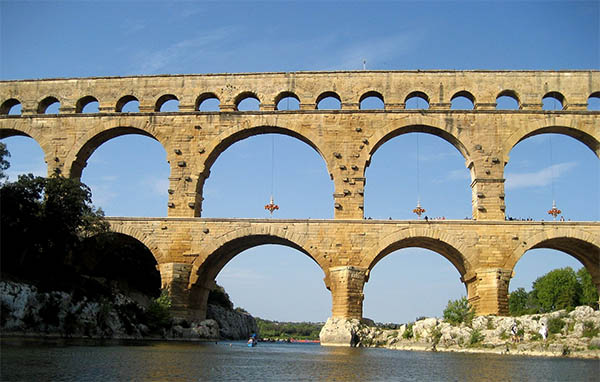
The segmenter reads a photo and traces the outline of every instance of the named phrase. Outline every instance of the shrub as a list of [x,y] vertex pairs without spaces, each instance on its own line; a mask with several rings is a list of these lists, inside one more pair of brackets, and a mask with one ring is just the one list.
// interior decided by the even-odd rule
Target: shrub
[[405,339],[409,339],[413,338],[414,333],[413,332],[413,323],[408,323],[406,329],[401,336]]
[[455,301],[450,300],[448,303],[446,308],[443,313],[444,319],[451,324],[454,325],[460,324],[464,322],[468,325],[470,325],[473,319],[475,313],[473,309],[466,298],[467,297],[463,297]]
[[471,346],[475,346],[477,344],[481,342],[485,339],[485,336],[477,329],[476,329],[472,331],[471,334],[469,341],[469,345]]
[[208,298],[208,304],[217,305],[229,310],[233,310],[233,304],[230,299],[229,295],[225,292],[224,288],[218,285],[214,289],[210,290]]
[[433,346],[434,347],[438,344],[442,336],[442,333],[440,328],[438,327],[434,327],[431,333],[431,337]]
[[550,318],[547,323],[548,331],[551,334],[555,334],[560,333],[562,329],[565,325],[566,324],[564,320],[558,317],[556,318]]
[[542,337],[539,333],[535,332],[530,332],[530,340],[533,341],[537,341],[542,339]]
[[163,289],[160,296],[153,301],[148,307],[146,311],[146,317],[148,326],[151,331],[154,331],[161,328],[165,328],[170,325],[171,317],[170,315],[171,299],[167,291],[169,290]]
[[598,336],[600,329],[596,327],[594,323],[591,321],[585,321],[583,324],[583,336],[588,338],[592,338]]

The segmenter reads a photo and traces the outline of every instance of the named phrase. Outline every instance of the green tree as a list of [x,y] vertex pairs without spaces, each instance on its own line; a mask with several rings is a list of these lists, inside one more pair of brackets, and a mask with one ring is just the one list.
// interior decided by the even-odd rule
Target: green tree
[[531,298],[530,294],[523,288],[519,288],[509,294],[509,311],[510,315],[515,316],[531,313],[535,313],[535,309],[531,305]]
[[443,312],[444,320],[454,325],[462,323],[470,324],[474,317],[475,313],[473,309],[469,303],[466,297],[464,296],[457,300],[449,300],[447,306]]
[[598,291],[592,280],[592,278],[590,274],[584,266],[577,271],[577,278],[581,286],[581,292],[580,305],[588,305],[598,310],[598,302],[599,300]]
[[65,178],[55,175],[49,178],[35,177],[31,174],[20,176],[16,182],[3,184],[0,190],[0,222],[2,226],[0,242],[1,258],[3,272],[11,273],[18,276],[38,277],[42,276],[52,279],[60,279],[61,273],[69,263],[71,256],[77,251],[82,239],[108,230],[108,224],[104,221],[102,211],[94,208],[91,204],[91,193],[88,187],[77,180]]
[[531,293],[533,302],[539,309],[540,314],[562,309],[572,309],[577,306],[580,300],[581,293],[581,286],[573,269],[567,266],[566,268],[556,269],[549,272],[543,276],[535,280],[533,284],[533,288]]
[[5,144],[1,142],[0,143],[0,181],[7,177],[4,172],[4,170],[7,170],[10,166],[10,164],[7,159],[11,156]]

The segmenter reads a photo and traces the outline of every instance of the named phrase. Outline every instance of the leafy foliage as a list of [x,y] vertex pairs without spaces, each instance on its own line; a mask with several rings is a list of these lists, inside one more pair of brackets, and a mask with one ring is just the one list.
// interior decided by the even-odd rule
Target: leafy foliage
[[475,313],[468,301],[464,296],[457,300],[449,300],[447,306],[443,312],[444,320],[453,325],[464,323],[470,325],[474,317]]
[[584,337],[591,338],[598,336],[600,332],[600,328],[596,327],[593,321],[585,321],[583,324],[583,333],[582,333]]
[[156,331],[162,328],[166,328],[170,326],[171,322],[170,308],[171,306],[171,299],[169,295],[168,290],[163,289],[159,297],[154,300],[148,307],[146,311],[146,319],[148,326],[151,331]]
[[556,334],[561,332],[566,323],[563,319],[559,317],[554,317],[556,318],[552,318],[548,319],[547,323],[548,331],[551,334]]
[[484,340],[485,338],[485,336],[481,333],[479,329],[476,329],[472,331],[469,339],[469,344],[470,346],[474,346],[478,344]]
[[216,288],[209,291],[208,304],[220,306],[229,310],[233,310],[234,305],[230,299],[229,295],[226,292],[222,286],[216,285]]
[[18,276],[27,276],[37,278],[50,278],[59,279],[84,238],[107,231],[109,226],[103,219],[103,212],[91,206],[91,193],[89,188],[77,180],[64,178],[56,174],[49,178],[35,177],[30,174],[20,176],[16,182],[3,184],[0,190],[0,208],[2,212],[0,222],[2,226],[1,236],[2,267],[3,271]]
[[402,337],[405,339],[409,339],[413,338],[414,335],[413,328],[414,323],[409,323],[408,325],[407,323],[406,330],[403,332]]
[[265,320],[260,318],[256,318],[256,321],[261,337],[266,338],[273,338],[286,339],[290,338],[315,340],[319,339],[319,334],[323,326],[323,323],[302,322],[294,323],[296,322],[282,322]]
[[522,287],[511,293],[509,297],[509,311],[511,315],[516,316],[526,314],[546,313],[562,309],[570,310],[580,305],[587,305],[598,308],[598,294],[596,289],[587,270],[583,267],[576,272],[569,267],[553,270],[535,280],[532,286],[532,292],[526,292]]
[[5,144],[1,142],[0,143],[0,181],[7,177],[6,176],[3,170],[7,170],[10,166],[10,164],[7,159],[10,155],[9,151],[7,149]]

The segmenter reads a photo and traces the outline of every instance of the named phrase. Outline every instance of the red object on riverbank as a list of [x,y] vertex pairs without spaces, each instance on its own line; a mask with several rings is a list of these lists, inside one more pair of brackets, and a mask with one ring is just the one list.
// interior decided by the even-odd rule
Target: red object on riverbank
[[290,339],[290,342],[295,343],[320,343],[320,341],[319,340],[315,340],[299,339],[292,339],[294,338]]

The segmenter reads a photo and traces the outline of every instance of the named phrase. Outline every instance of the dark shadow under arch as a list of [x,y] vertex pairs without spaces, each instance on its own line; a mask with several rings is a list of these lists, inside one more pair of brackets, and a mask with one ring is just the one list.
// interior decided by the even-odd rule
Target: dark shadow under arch
[[13,107],[21,104],[20,101],[14,98],[10,98],[3,102],[0,106],[0,115],[9,115],[10,112]]

